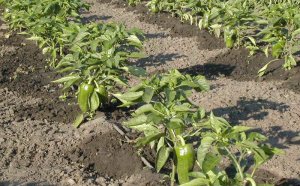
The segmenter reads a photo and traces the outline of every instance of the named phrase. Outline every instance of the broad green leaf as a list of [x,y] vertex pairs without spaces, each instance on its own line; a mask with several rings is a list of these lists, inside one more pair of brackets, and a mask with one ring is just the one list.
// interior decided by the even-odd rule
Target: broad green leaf
[[124,125],[129,126],[127,127],[139,125],[143,124],[147,122],[147,116],[145,115],[140,115],[135,117],[134,117],[125,122],[124,121]]
[[158,152],[157,154],[156,161],[156,169],[157,173],[160,172],[160,171],[164,166],[168,159],[170,154],[170,148],[166,147],[167,146],[162,146]]
[[73,42],[74,43],[78,43],[79,42],[85,37],[91,34],[88,32],[82,32],[78,33],[78,34]]
[[156,90],[151,87],[146,87],[143,95],[142,98],[145,103],[150,103],[155,92],[155,91]]
[[206,186],[210,185],[210,183],[209,179],[203,178],[196,178],[198,179],[193,179],[193,180],[187,183],[182,184],[179,186]]
[[204,172],[213,171],[213,170],[220,162],[222,158],[220,155],[217,155],[210,152],[209,151],[206,155],[202,165],[202,168]]
[[251,129],[252,129],[252,127],[242,126],[234,126],[233,128],[232,126],[231,133],[238,133],[247,131]]
[[135,111],[135,115],[139,115],[144,113],[153,111],[154,109],[152,105],[151,104],[147,104],[145,105],[144,105],[140,107]]
[[79,114],[76,118],[74,122],[73,123],[74,127],[78,128],[83,121],[84,119],[84,115],[83,114]]
[[143,138],[141,138],[137,141],[136,146],[138,147],[142,147],[148,144],[153,141],[158,139],[166,135],[164,134],[166,133],[156,133],[158,134],[153,134],[149,136],[147,136]]
[[180,105],[176,105],[173,107],[174,111],[179,112],[185,112],[189,111],[191,106],[189,105],[191,104],[184,104]]
[[140,48],[142,47],[142,43],[139,38],[135,35],[131,35],[126,39],[131,42],[129,43],[133,45],[134,45]]
[[135,76],[146,76],[147,74],[146,70],[140,67],[132,66],[128,66],[128,69],[129,73]]
[[254,38],[250,36],[247,36],[247,37],[251,42],[252,44],[256,46],[256,42]]
[[200,172],[190,172],[189,175],[189,177],[196,178],[206,178],[206,175],[204,173]]
[[62,83],[73,80],[77,80],[81,78],[79,75],[70,75],[66,76],[57,80],[51,82],[56,83]]
[[158,142],[157,145],[156,153],[157,152],[159,151],[161,147],[165,145],[165,138],[163,137],[161,137]]
[[168,124],[167,122],[167,128],[172,129],[178,129],[183,127],[184,125],[183,121],[181,119],[177,118],[172,118]]
[[201,168],[202,170],[203,168],[203,163],[208,152],[209,152],[209,148],[210,149],[212,144],[215,140],[215,139],[209,136],[206,137],[205,137],[201,140],[201,144],[198,149],[197,152],[197,159],[199,164]]
[[99,96],[98,95],[96,91],[94,91],[91,96],[90,99],[90,109],[92,112],[96,111],[99,107],[101,103],[100,102]]
[[159,129],[157,129],[154,125],[153,127],[153,123],[143,123],[145,124],[135,125],[134,126],[132,125],[129,127],[140,132],[143,132],[148,134],[149,133],[158,133],[160,132]]
[[144,53],[140,52],[133,52],[128,55],[126,56],[130,58],[135,58],[139,59],[147,57],[148,56]]
[[142,91],[138,91],[140,92],[127,92],[123,94],[113,94],[113,96],[114,96],[118,99],[123,102],[124,101],[134,101],[140,98],[145,93]]

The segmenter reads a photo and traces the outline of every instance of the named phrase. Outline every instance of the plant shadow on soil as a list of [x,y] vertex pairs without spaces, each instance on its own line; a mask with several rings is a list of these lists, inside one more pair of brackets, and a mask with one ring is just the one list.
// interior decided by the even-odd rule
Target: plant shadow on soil
[[240,124],[242,120],[243,121],[246,121],[250,119],[259,120],[263,120],[268,114],[268,112],[264,109],[268,109],[275,110],[281,112],[285,112],[289,107],[289,106],[283,103],[278,103],[264,99],[248,99],[244,97],[240,97],[235,106],[222,108],[213,109],[212,111],[217,115],[220,116],[225,116],[228,121],[233,124]]
[[81,20],[83,24],[89,23],[93,22],[106,21],[112,18],[111,16],[101,16],[95,15],[91,15],[89,16],[84,16]]
[[165,64],[168,62],[174,61],[179,58],[186,57],[175,53],[167,54],[159,53],[161,54],[155,55],[151,55],[145,58],[137,60],[135,63],[135,65],[140,67],[155,66]]
[[[270,114],[265,109],[271,110],[275,110],[281,112],[285,112],[288,110],[289,106],[282,103],[278,103],[264,99],[252,99],[248,100],[242,96],[235,106],[222,108],[213,109],[212,112],[219,116],[226,118],[228,122],[234,125],[238,125],[245,121],[252,120],[250,119],[257,120],[262,120]],[[283,149],[288,148],[288,144],[300,145],[300,141],[299,137],[300,131],[293,131],[291,130],[287,131],[282,129],[281,125],[275,126],[275,125],[270,127],[269,131],[264,131],[261,129],[256,128],[254,131],[262,133],[269,137],[268,142],[273,146]]]

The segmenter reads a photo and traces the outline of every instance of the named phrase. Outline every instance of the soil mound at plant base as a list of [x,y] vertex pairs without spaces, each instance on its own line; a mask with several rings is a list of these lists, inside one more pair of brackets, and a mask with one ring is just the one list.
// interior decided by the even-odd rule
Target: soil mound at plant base
[[15,108],[14,113],[18,121],[26,120],[26,118],[50,120],[60,122],[71,123],[74,119],[79,110],[76,106],[67,104],[59,99],[61,93],[59,87],[55,84],[50,82],[60,77],[51,69],[45,69],[46,62],[46,58],[33,42],[29,42],[23,37],[14,33],[7,39],[2,37],[0,40],[0,44],[1,48],[0,53],[1,58],[0,61],[1,68],[0,69],[0,88],[6,88],[10,91],[17,92],[19,95],[35,97],[40,99],[39,103],[33,104],[22,104]]
[[119,138],[116,138],[119,134],[115,132],[99,135],[87,140],[83,143],[71,153],[75,155],[74,157],[70,156],[73,161],[78,161],[82,160],[86,167],[96,170],[100,175],[105,176],[119,178],[128,176],[136,173],[141,170],[143,166],[139,158],[135,152],[135,150],[130,144],[122,142]]

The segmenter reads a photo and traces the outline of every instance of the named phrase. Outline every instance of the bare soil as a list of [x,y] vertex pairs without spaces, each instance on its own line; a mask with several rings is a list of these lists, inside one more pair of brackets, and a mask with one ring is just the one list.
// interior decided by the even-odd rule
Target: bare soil
[[[50,69],[45,69],[46,63],[45,58],[35,44],[27,41],[22,37],[14,35],[7,39],[3,37],[7,32],[5,25],[1,24],[0,29],[0,157],[0,185],[34,184],[39,185],[161,185],[162,177],[145,168],[131,145],[113,129],[112,123],[120,124],[126,114],[120,110],[108,110],[98,113],[96,119],[88,122],[78,129],[74,129],[70,123],[78,113],[78,109],[73,100],[64,103],[57,98],[60,94],[58,87],[50,82],[60,77]],[[91,11],[84,14],[86,21],[110,21],[123,23],[130,28],[136,27],[141,29],[145,32],[148,39],[145,44],[145,51],[149,56],[145,59],[137,61],[137,65],[143,66],[150,73],[176,68],[186,73],[197,74],[203,74],[209,78],[212,88],[211,92],[200,94],[195,94],[193,99],[209,111],[213,111],[216,115],[226,117],[232,124],[252,126],[255,130],[263,132],[270,138],[269,143],[285,150],[286,155],[273,157],[256,176],[258,180],[275,183],[279,185],[300,185],[300,102],[298,68],[288,72],[281,70],[276,62],[265,78],[256,78],[256,72],[262,62],[270,60],[259,54],[249,59],[247,51],[240,49],[229,50],[225,48],[223,42],[204,31],[200,31],[193,26],[181,23],[177,18],[173,18],[166,14],[150,14],[143,5],[134,8],[126,6],[123,0],[85,0],[92,4]]]

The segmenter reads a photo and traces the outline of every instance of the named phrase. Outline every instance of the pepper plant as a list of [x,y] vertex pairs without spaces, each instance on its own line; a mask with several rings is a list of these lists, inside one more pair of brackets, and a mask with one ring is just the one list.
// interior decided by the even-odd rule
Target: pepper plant
[[192,90],[199,91],[207,91],[210,87],[203,76],[192,77],[188,75],[182,75],[178,70],[173,70],[168,73],[158,75],[154,75],[151,79],[142,81],[141,83],[134,87],[124,94],[115,94],[113,95],[123,103],[121,106],[127,106],[144,103],[144,104],[134,111],[132,118],[125,122],[124,125],[138,131],[143,132],[144,136],[137,140],[137,146],[140,147],[150,144],[152,148],[156,148],[157,155],[156,160],[156,169],[158,173],[164,166],[169,159],[172,164],[171,182],[174,186],[176,173],[180,184],[188,181],[187,172],[193,169],[195,158],[195,152],[192,144],[187,143],[190,139],[191,135],[189,129],[193,123],[201,121],[205,115],[205,111],[194,104],[191,100],[186,98],[192,95]]
[[64,45],[61,34],[64,27],[73,23],[69,20],[78,21],[80,18],[79,11],[83,9],[87,10],[90,7],[85,3],[84,3],[79,0],[54,0],[42,0],[44,1],[36,0],[4,0],[0,2],[6,7],[3,16],[5,20],[12,30],[19,30],[21,34],[25,34],[30,36],[29,40],[33,40],[37,42],[40,48],[42,48],[44,53],[50,54],[51,59],[49,63],[50,66],[54,67],[56,64],[58,56],[63,55],[63,51]]
[[[300,26],[299,2],[294,0],[225,0],[205,0],[201,1],[197,0],[147,0],[147,5],[153,13],[162,12],[168,12],[175,16],[179,17],[183,21],[187,21],[198,26],[201,29],[206,29],[218,37],[223,36],[226,47],[231,48],[245,46],[249,51],[249,56],[257,52],[264,52],[268,58],[270,52],[274,60],[262,65],[258,73],[259,77],[265,74],[269,64],[278,59],[284,59],[283,68],[290,69],[297,65],[296,55],[299,50],[300,40],[299,42]],[[140,1],[130,0],[130,4],[135,4]]]
[[[247,132],[252,128],[243,126],[231,126],[227,121],[212,114],[207,118],[204,109],[198,106],[189,99],[192,91],[206,91],[210,88],[205,80],[202,76],[192,77],[188,75],[182,75],[176,69],[168,73],[154,76],[149,80],[144,81],[123,94],[113,94],[123,103],[122,107],[136,104],[140,106],[132,113],[132,118],[123,123],[125,126],[137,131],[142,132],[144,136],[137,139],[136,143],[137,147],[143,147],[149,144],[151,148],[156,149],[156,169],[158,173],[169,162],[172,164],[172,172],[170,173],[171,185],[174,185],[177,177],[178,183],[186,186],[193,185],[239,185],[243,186],[249,184],[256,185],[254,178],[255,171],[264,163],[274,155],[282,152],[278,149],[272,148],[262,143],[267,138],[258,132]],[[229,157],[231,164],[235,169],[235,176],[223,170],[222,161]],[[251,173],[246,172],[251,168]],[[250,164],[253,159],[254,164]]]
[[77,127],[85,117],[92,117],[94,113],[100,106],[110,102],[111,100],[111,94],[120,91],[120,86],[126,86],[127,79],[129,74],[138,75],[144,75],[145,71],[141,68],[136,67],[129,64],[129,59],[144,57],[142,51],[141,53],[142,42],[139,38],[143,37],[142,32],[136,29],[132,30],[126,30],[124,26],[125,25],[97,23],[91,23],[86,25],[78,24],[73,24],[68,27],[65,27],[62,34],[66,47],[68,48],[69,54],[62,57],[56,68],[61,73],[67,73],[64,77],[53,82],[59,83],[63,83],[63,89],[67,94],[71,87],[79,87],[77,93],[78,102],[79,106],[82,111],[75,123]]

